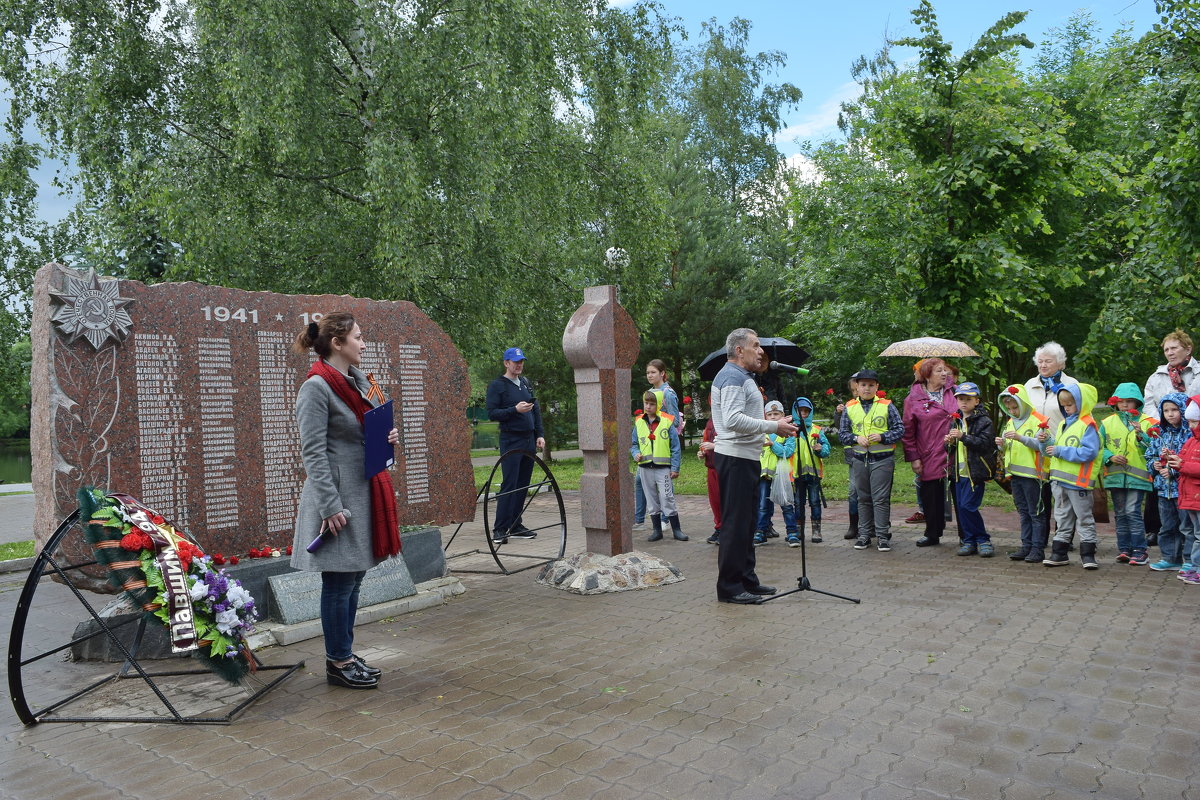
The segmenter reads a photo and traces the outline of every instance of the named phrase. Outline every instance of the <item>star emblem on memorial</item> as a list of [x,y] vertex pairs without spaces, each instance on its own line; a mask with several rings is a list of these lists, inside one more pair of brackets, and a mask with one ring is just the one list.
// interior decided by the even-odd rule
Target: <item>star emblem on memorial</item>
[[100,279],[93,268],[83,278],[64,273],[64,286],[58,290],[50,290],[53,302],[60,304],[51,319],[70,344],[80,337],[86,338],[97,351],[110,338],[117,342],[123,341],[132,328],[132,320],[125,307],[135,301],[131,298],[119,297],[118,279]]

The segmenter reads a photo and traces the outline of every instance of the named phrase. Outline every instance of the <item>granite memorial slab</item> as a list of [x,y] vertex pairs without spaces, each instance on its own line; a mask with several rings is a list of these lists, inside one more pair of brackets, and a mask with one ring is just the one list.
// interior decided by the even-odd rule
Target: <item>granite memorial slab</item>
[[563,351],[574,372],[578,402],[578,439],[584,462],[580,485],[581,513],[588,551],[608,555],[630,552],[632,546],[633,488],[629,475],[630,463],[629,448],[632,434],[631,403],[631,369],[640,351],[639,336],[632,318],[620,304],[615,286],[597,286],[585,288],[584,303],[572,316],[563,334]]
[[343,309],[354,314],[368,340],[362,366],[396,403],[396,424],[402,434],[393,471],[400,525],[444,525],[474,519],[475,495],[470,462],[466,364],[444,332],[414,304],[331,295],[286,295],[184,283],[144,284],[48,264],[37,272],[33,292],[32,455],[36,540],[40,546],[76,505],[75,492],[85,484],[130,493],[197,538],[207,552],[233,555],[261,546],[287,547],[304,477],[293,401],[314,357],[290,350],[295,334],[324,313]]
[[[321,572],[295,571],[269,577],[267,593],[272,611],[272,618],[289,625],[320,618]],[[405,561],[400,558],[389,558],[367,572],[361,585],[358,602],[361,608],[414,595],[417,591]]]

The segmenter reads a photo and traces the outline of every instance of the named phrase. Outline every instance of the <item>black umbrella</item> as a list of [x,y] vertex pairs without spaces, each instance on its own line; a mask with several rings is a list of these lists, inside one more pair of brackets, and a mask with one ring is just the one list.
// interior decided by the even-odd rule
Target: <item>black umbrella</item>
[[[810,358],[810,354],[799,346],[786,339],[778,337],[765,337],[760,339],[760,344],[764,350],[769,361],[776,361],[794,366],[800,366]],[[698,367],[698,372],[701,379],[711,381],[728,360],[726,352],[723,348],[708,355]]]

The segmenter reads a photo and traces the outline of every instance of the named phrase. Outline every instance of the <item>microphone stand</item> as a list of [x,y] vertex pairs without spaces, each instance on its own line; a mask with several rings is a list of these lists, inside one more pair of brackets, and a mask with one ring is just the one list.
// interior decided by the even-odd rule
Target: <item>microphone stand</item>
[[[862,600],[814,588],[807,575],[806,558],[806,538],[803,534],[800,538],[801,548],[801,574],[797,580],[798,587],[795,589],[762,598],[763,603],[771,601],[800,592],[809,591],[824,595],[841,599],[857,604]],[[807,427],[801,417],[800,426],[806,447],[812,458],[812,449],[808,439]],[[821,500],[824,504],[823,490],[821,490]],[[815,464],[815,456],[811,463]],[[820,490],[820,483],[818,479],[818,486]]]

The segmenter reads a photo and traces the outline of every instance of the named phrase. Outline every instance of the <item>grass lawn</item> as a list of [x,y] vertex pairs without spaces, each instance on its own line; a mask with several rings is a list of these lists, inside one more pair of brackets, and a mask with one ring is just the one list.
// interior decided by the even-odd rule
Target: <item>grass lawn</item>
[[[684,450],[680,477],[675,484],[676,495],[705,495],[707,491],[705,468],[696,456],[697,448],[689,447]],[[825,460],[824,495],[829,502],[848,499],[848,466],[844,461],[839,449],[835,447],[830,457]],[[897,448],[897,464],[892,494],[893,504],[916,505],[916,492],[911,468],[902,459],[902,452]],[[554,460],[550,465],[555,479],[562,490],[578,490],[583,469],[582,458]],[[1013,508],[1011,497],[993,482],[988,482],[982,505]],[[480,488],[493,468],[489,466],[475,468],[475,486]],[[495,489],[499,488],[500,471],[497,471]]]
[[0,544],[0,561],[4,561],[16,559],[33,557],[35,554],[33,540]]

